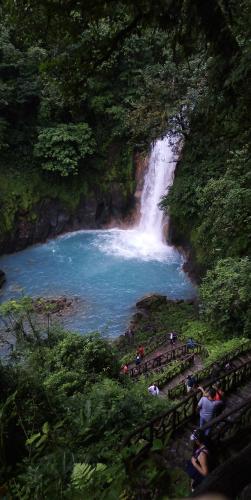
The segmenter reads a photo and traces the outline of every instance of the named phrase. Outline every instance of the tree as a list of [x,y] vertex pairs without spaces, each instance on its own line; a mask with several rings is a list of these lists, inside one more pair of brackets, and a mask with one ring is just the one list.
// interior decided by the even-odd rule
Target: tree
[[92,131],[87,123],[81,123],[77,124],[60,124],[54,127],[40,129],[37,142],[34,149],[34,155],[41,161],[42,169],[58,173],[62,176],[67,176],[70,174],[77,174],[81,164],[86,157],[93,154],[95,149],[95,142],[93,138]]
[[251,334],[250,330],[247,329],[250,325],[251,309],[251,261],[247,258],[238,259],[230,258],[218,260],[216,267],[212,270],[208,271],[206,277],[204,278],[200,287],[201,311],[203,316],[208,322],[227,333],[238,334]]

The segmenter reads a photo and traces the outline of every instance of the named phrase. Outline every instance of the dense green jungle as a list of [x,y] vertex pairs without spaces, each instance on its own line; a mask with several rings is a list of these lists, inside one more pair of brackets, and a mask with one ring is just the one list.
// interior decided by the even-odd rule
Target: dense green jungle
[[[100,198],[108,196],[111,184],[117,183],[128,201],[135,190],[135,158],[145,158],[152,142],[168,132],[184,142],[172,189],[160,204],[171,216],[171,243],[186,250],[189,257],[188,266],[198,285],[198,300],[194,303],[177,302],[155,305],[147,319],[140,319],[135,326],[135,345],[141,342],[150,353],[168,331],[177,331],[182,341],[192,337],[208,349],[207,365],[251,339],[251,277],[250,244],[251,227],[250,204],[251,199],[249,134],[250,120],[250,3],[246,0],[139,0],[103,1],[95,0],[4,0],[1,4],[0,45],[0,205],[0,244],[2,253],[8,248],[8,240],[15,237],[17,224],[21,221],[32,224],[38,216],[38,208],[44,199],[56,199],[73,215],[81,200],[93,196]],[[47,335],[42,332],[34,303],[28,296],[1,304],[0,311],[6,328],[16,339],[11,356],[0,364],[0,497],[23,499],[158,499],[183,497],[190,492],[182,473],[178,482],[173,470],[161,470],[148,458],[139,467],[129,471],[127,465],[136,445],[122,447],[123,440],[131,431],[174,405],[175,401],[151,397],[147,392],[148,381],[142,376],[137,383],[120,373],[121,364],[134,359],[135,348],[121,337],[110,343],[94,332],[86,336],[66,331],[51,321],[52,307],[45,302],[41,304],[47,323]],[[167,369],[174,375],[180,371],[178,362]]]

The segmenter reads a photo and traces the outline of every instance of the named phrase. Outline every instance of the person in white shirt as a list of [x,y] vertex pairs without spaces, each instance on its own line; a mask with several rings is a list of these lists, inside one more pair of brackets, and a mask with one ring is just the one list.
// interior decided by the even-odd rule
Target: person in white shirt
[[152,385],[148,387],[148,391],[151,395],[156,396],[158,396],[159,392],[159,390],[156,384],[152,384]]

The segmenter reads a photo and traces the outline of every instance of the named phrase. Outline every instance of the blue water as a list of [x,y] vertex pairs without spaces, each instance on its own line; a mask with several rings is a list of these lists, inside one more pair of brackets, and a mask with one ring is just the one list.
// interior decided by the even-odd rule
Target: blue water
[[62,296],[77,297],[81,299],[79,308],[71,315],[61,318],[67,328],[85,333],[92,331],[101,331],[104,335],[114,337],[124,332],[131,316],[135,309],[135,302],[145,294],[156,292],[162,293],[172,298],[189,298],[195,295],[195,289],[181,268],[183,259],[179,253],[166,245],[158,251],[151,252],[146,244],[141,245],[139,233],[131,231],[80,231],[63,236],[44,244],[36,245],[14,254],[0,257],[0,268],[6,272],[7,282],[4,286],[1,293],[1,301],[20,296],[22,294],[34,296]]

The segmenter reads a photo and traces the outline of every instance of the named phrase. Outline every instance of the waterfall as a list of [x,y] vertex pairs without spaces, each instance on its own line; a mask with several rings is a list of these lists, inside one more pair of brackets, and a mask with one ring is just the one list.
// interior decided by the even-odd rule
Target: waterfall
[[112,229],[103,233],[97,241],[96,244],[103,252],[127,259],[134,259],[164,261],[168,260],[172,262],[179,260],[178,252],[172,247],[167,244],[164,235],[164,228],[169,220],[162,210],[160,210],[158,205],[163,195],[165,195],[172,184],[176,162],[175,155],[170,144],[168,136],[163,139],[157,140],[153,146],[151,151],[148,168],[145,174],[143,188],[141,198],[140,219],[138,224],[132,229],[120,230],[122,229]]
[[143,233],[148,234],[157,241],[162,242],[163,240],[163,229],[166,219],[164,212],[160,209],[158,205],[164,194],[167,194],[170,187],[172,185],[176,163],[175,157],[170,145],[168,137],[164,137],[166,138],[159,140],[153,145],[149,161],[149,166],[144,179],[144,184],[141,199],[139,230]]

